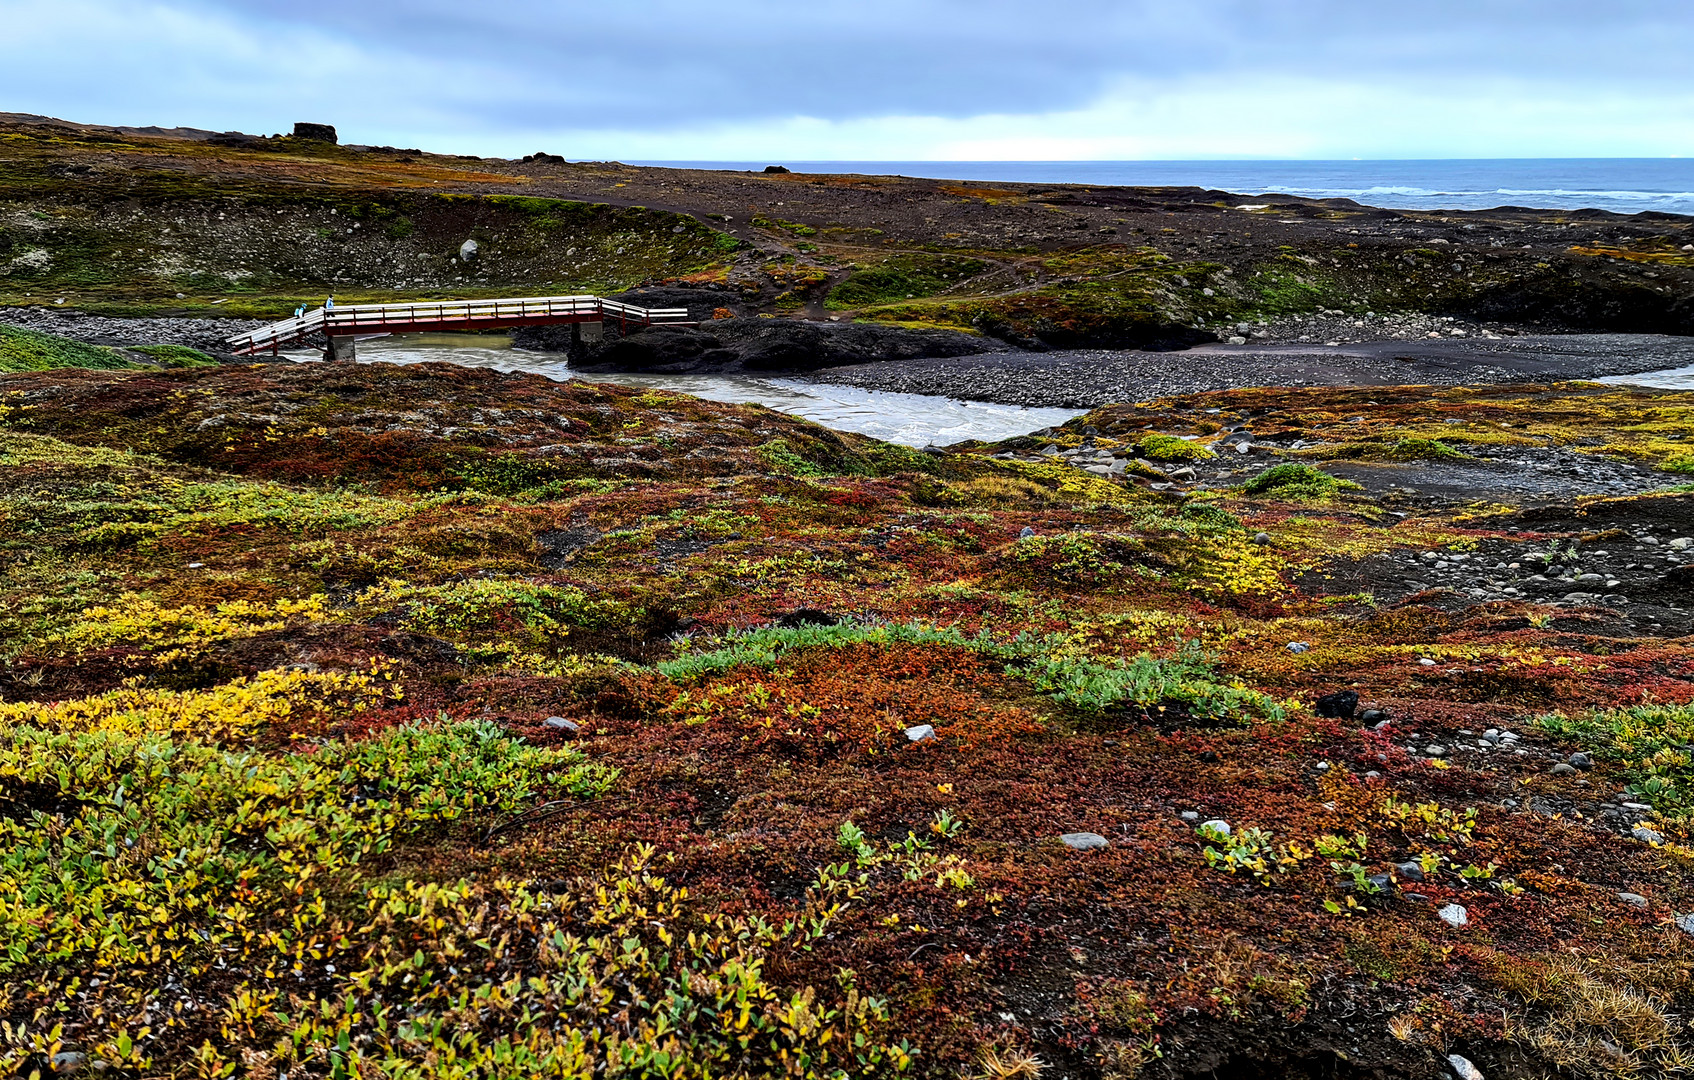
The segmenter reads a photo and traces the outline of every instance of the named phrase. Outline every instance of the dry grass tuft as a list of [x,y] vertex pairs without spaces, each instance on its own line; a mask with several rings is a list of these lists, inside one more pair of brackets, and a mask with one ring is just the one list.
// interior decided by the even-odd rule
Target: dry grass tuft
[[1689,1062],[1678,1042],[1688,1025],[1668,1009],[1671,999],[1647,972],[1637,970],[1638,965],[1611,964],[1602,959],[1560,959],[1517,981],[1515,988],[1526,1000],[1547,1010],[1542,1016],[1519,1016],[1509,1027],[1511,1037],[1541,1054],[1549,1062],[1580,1076],[1616,1078],[1683,1071]]
[[1015,1050],[1002,1050],[998,1048],[987,1048],[980,1054],[979,1063],[982,1070],[978,1075],[979,1080],[1036,1080],[1046,1070],[1046,1064],[1039,1056]]

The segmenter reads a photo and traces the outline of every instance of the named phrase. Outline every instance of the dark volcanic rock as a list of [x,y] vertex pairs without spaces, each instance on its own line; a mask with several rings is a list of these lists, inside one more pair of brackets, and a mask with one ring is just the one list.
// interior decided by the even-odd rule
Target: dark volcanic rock
[[1315,709],[1319,716],[1331,718],[1351,718],[1356,711],[1360,698],[1357,692],[1350,690],[1344,690],[1319,697],[1315,704]]
[[301,122],[294,123],[292,134],[294,138],[314,140],[333,144],[338,142],[337,129],[332,125]]
[[[840,325],[783,319],[734,318],[712,321],[697,327],[653,326],[619,338],[609,323],[607,340],[599,343],[573,342],[569,327],[526,329],[513,334],[514,343],[522,348],[570,353],[572,367],[583,371],[801,371],[850,364],[960,356],[990,351],[994,343],[966,333],[863,325]],[[649,298],[642,298],[654,306],[669,306]]]

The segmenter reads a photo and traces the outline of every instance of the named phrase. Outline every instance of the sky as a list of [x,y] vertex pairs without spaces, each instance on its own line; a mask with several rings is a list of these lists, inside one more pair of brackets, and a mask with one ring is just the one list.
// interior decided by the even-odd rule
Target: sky
[[546,151],[576,159],[821,161],[1452,158],[1694,156],[1694,3],[1689,0],[1115,0],[429,0],[0,0],[0,109],[92,123],[285,133],[298,120],[336,124],[342,141],[498,157]]

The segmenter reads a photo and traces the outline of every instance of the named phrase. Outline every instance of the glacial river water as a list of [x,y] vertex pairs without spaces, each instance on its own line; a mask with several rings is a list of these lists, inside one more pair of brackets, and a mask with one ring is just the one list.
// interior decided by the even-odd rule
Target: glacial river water
[[1595,380],[1601,383],[1642,386],[1661,389],[1682,390],[1694,390],[1694,365],[1631,375],[1606,376]]
[[[698,374],[694,375],[596,374],[580,376],[570,370],[560,355],[513,349],[508,339],[490,335],[406,335],[360,341],[356,347],[360,362],[415,363],[435,360],[505,371],[533,372],[560,381],[578,378],[675,391],[715,401],[758,404],[842,431],[849,431],[908,446],[945,445],[968,439],[998,440],[1054,426],[1080,414],[1078,410],[1022,407],[966,401],[937,396],[868,390],[775,377]],[[318,352],[290,353],[297,360],[317,360]]]

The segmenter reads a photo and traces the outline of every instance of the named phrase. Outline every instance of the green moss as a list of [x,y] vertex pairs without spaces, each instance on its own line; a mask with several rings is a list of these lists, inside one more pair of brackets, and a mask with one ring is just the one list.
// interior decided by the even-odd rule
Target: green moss
[[1413,437],[1401,439],[1392,443],[1380,442],[1358,442],[1323,448],[1317,451],[1315,456],[1325,459],[1374,460],[1403,462],[1420,461],[1449,461],[1466,460],[1469,456],[1437,439]]
[[1245,494],[1285,498],[1329,498],[1344,490],[1360,490],[1360,485],[1333,476],[1311,466],[1299,463],[1282,463],[1266,469],[1242,485],[1241,489]]
[[1216,456],[1212,451],[1196,441],[1185,440],[1178,437],[1164,434],[1153,434],[1142,439],[1137,445],[1137,454],[1148,460],[1162,462],[1178,462],[1210,459]]
[[124,370],[139,367],[135,363],[126,360],[110,349],[24,328],[0,325],[0,371],[9,372],[37,371],[67,367],[101,370]]
[[772,218],[762,215],[757,215],[751,220],[754,227],[779,229],[787,231],[797,236],[811,236],[816,235],[817,229],[804,224]]
[[1243,525],[1238,517],[1214,503],[1197,499],[1184,504],[1180,512],[1181,518],[1207,527],[1225,529],[1240,529]]
[[958,284],[985,271],[988,264],[976,259],[920,254],[896,255],[877,265],[859,269],[831,291],[825,305],[832,309],[856,308],[895,302],[906,299],[929,296]]
[[217,360],[211,355],[189,347],[168,344],[131,346],[130,351],[143,354],[159,361],[163,367],[179,368],[216,366]]
[[785,439],[779,437],[757,447],[757,453],[766,464],[776,471],[796,476],[814,476],[821,475],[825,472],[817,465],[796,453]]

